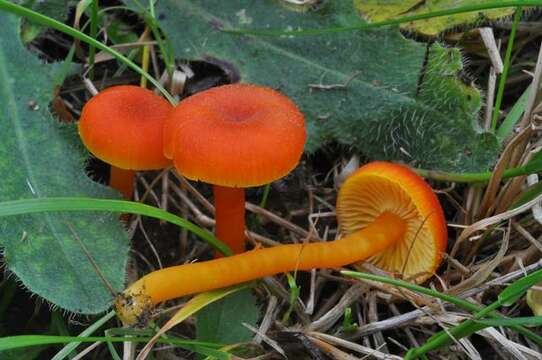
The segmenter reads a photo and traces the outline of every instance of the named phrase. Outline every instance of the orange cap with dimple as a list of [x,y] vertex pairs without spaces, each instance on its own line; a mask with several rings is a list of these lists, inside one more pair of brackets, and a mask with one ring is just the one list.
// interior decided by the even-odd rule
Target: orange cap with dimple
[[118,168],[133,170],[148,170],[165,168],[172,162],[163,156],[163,128],[164,122],[172,107],[166,100],[149,90],[135,86],[115,86],[102,91],[87,102],[83,108],[79,123],[79,134],[84,144],[90,152],[100,159]]
[[282,94],[270,88],[246,84],[234,84],[212,88],[187,98],[179,104],[167,119],[164,128],[164,155],[173,159],[175,165],[187,178],[227,187],[244,187],[257,186],[268,183],[286,175],[296,166],[302,154],[306,138],[303,115],[292,101]]

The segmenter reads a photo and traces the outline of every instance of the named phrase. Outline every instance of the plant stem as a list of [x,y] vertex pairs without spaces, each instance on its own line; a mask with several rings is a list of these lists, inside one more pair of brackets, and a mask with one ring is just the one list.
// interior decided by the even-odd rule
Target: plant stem
[[506,52],[505,56],[503,72],[500,76],[499,81],[499,85],[494,108],[493,112],[492,123],[491,129],[495,132],[497,127],[497,122],[500,114],[500,110],[504,94],[505,87],[511,62],[513,47],[519,21],[521,17],[522,12],[522,8],[518,7],[515,12],[511,32],[509,38]]
[[[97,35],[98,21],[98,0],[93,0],[91,5],[90,28],[90,37],[96,40]],[[96,48],[94,45],[90,44],[89,47],[88,59],[89,73],[89,79],[94,80],[94,68]]]
[[[457,173],[434,170],[418,169],[414,169],[415,172],[422,177],[440,181],[457,182],[469,183],[482,182],[486,182],[491,178],[492,172],[466,173]],[[527,167],[522,166],[522,167],[513,168],[505,170],[503,175],[503,179],[524,175],[528,175],[536,171],[531,170]]]
[[259,206],[262,208],[266,208],[267,204],[268,197],[270,192],[271,184],[272,183],[269,183],[265,185],[264,190]]
[[[141,63],[142,69],[146,72],[148,72],[149,67],[150,53],[150,49],[151,45],[145,45],[142,50],[142,58]],[[145,27],[145,29],[142,36],[141,37],[143,41],[145,41],[150,39],[149,34],[149,27]],[[143,76],[141,76],[140,83],[140,87],[145,88],[147,87],[147,79]]]

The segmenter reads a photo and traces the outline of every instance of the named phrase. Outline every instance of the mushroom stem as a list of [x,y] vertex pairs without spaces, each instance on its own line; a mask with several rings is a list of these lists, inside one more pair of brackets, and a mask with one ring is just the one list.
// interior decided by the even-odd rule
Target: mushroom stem
[[110,179],[109,183],[111,187],[117,190],[122,193],[124,198],[128,200],[132,199],[134,187],[134,170],[127,170],[116,167],[112,165],[110,172]]
[[116,300],[116,312],[125,324],[134,323],[135,319],[142,319],[149,308],[161,302],[182,296],[211,290],[285,272],[318,268],[335,268],[366,259],[393,245],[402,239],[406,232],[406,222],[399,216],[386,211],[368,226],[341,239],[333,241],[303,244],[292,244],[254,250],[240,254],[213,260],[170,267],[152,272],[141,278],[118,296],[125,301]]
[[[244,188],[234,188],[215,185],[213,187],[215,206],[215,211],[216,227],[215,229],[216,237],[223,242],[236,254],[241,253],[245,251],[245,192]],[[215,257],[220,257],[221,253],[215,253]]]

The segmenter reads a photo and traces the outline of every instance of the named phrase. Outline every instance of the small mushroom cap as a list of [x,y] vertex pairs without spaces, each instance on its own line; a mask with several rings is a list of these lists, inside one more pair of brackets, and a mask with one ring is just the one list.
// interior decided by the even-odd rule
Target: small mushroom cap
[[122,169],[139,170],[148,170],[165,168],[172,162],[163,156],[163,124],[168,114],[173,108],[166,100],[149,90],[135,86],[115,86],[102,91],[91,99],[84,105],[79,122],[79,133],[82,140],[87,149],[98,158],[112,165]]
[[420,282],[424,281],[434,274],[441,261],[447,245],[447,229],[443,211],[437,198],[428,184],[419,176],[406,166],[387,162],[378,161],[365,165],[359,169],[346,180],[339,192],[337,202],[337,217],[342,233],[350,234],[365,227],[383,212],[388,211],[400,216],[407,223],[407,230],[403,240],[379,254],[366,260],[387,271],[402,274],[403,278]]
[[183,175],[190,179],[228,187],[244,187],[257,186],[270,182],[286,175],[296,166],[302,154],[306,138],[303,115],[292,101],[282,94],[269,88],[246,84],[234,84],[212,88],[194,95],[181,102],[169,116],[164,127],[164,154],[173,160],[175,165]]

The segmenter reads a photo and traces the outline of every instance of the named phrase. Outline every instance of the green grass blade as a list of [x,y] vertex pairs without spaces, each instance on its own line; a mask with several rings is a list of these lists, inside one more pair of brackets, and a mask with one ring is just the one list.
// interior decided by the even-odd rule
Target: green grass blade
[[[527,276],[514,282],[499,294],[497,301],[494,302],[473,315],[473,318],[466,320],[460,324],[451,328],[446,331],[441,331],[430,338],[426,343],[419,347],[411,349],[407,354],[406,359],[413,359],[424,355],[431,351],[450,345],[453,341],[451,337],[458,339],[471,335],[480,330],[489,326],[478,321],[487,316],[495,318],[492,313],[501,306],[506,304],[510,304],[519,299],[528,289],[542,278],[542,270],[539,270]],[[510,327],[534,341],[539,345],[542,345],[542,337],[523,327],[512,322]]]
[[259,206],[262,208],[266,208],[269,195],[271,187],[271,183],[269,183],[264,186],[264,190],[262,196]]
[[[425,178],[428,178],[439,181],[457,182],[468,183],[485,182],[489,181],[493,173],[492,172],[466,173],[444,172],[444,171],[421,169],[413,169],[417,174]],[[523,166],[507,169],[504,172],[502,178],[505,179],[512,178],[518,176],[528,175],[542,171],[542,159],[537,157],[538,154],[542,154],[542,152],[539,152],[527,164]]]
[[469,311],[480,311],[481,307],[468,301],[427,288],[404,281],[377,275],[352,271],[341,271],[341,274],[360,280],[368,280],[375,281],[403,288],[422,294],[437,298],[455,305]]
[[233,254],[228,247],[217,239],[214,235],[187,220],[161,209],[140,203],[120,200],[100,199],[77,197],[59,197],[57,198],[50,198],[28,199],[0,202],[0,216],[9,216],[43,212],[60,211],[102,211],[124,213],[131,213],[155,218],[169,222],[179,226],[197,235],[206,241],[216,249],[227,256]]
[[228,33],[242,35],[246,35],[267,36],[278,37],[286,35],[305,36],[328,34],[335,33],[362,30],[370,29],[384,26],[395,25],[438,17],[442,17],[471,12],[476,12],[493,9],[515,7],[538,6],[542,6],[542,0],[518,0],[514,1],[496,1],[480,4],[474,4],[443,10],[436,11],[423,14],[402,17],[374,23],[360,23],[359,25],[343,27],[333,27],[322,29],[308,29],[296,31],[290,31],[262,29],[223,28],[222,31]]
[[[480,317],[487,316],[501,319],[503,316],[493,311],[501,305],[501,303],[494,303],[489,306],[484,308],[465,300],[414,284],[399,280],[376,275],[351,271],[341,271],[342,274],[356,279],[376,281],[403,288],[422,294],[430,296],[446,301],[471,312],[476,312]],[[540,336],[530,330],[520,326],[510,326],[516,331],[532,340],[542,346],[542,336]],[[444,331],[438,341],[451,340]],[[458,332],[464,331],[464,328],[460,328]],[[472,328],[465,327],[468,331]],[[473,326],[474,322],[470,324]],[[535,274],[539,271],[532,273]]]
[[531,317],[520,317],[508,319],[490,319],[476,320],[475,322],[482,325],[489,327],[498,327],[503,326],[508,327],[520,325],[525,326],[542,326],[542,316],[533,316]]
[[542,281],[542,269],[530,274],[518,280],[511,284],[502,291],[498,296],[497,302],[501,305],[509,306],[516,302],[521,297],[526,293],[529,288]]
[[[108,321],[115,316],[115,311],[111,311],[88,327],[85,330],[79,334],[79,337],[85,337],[90,335],[97,330]],[[75,350],[80,343],[81,342],[71,342],[60,350],[51,360],[62,360],[69,356],[71,352]]]
[[514,209],[525,204],[526,203],[534,199],[542,194],[542,182],[539,182],[525,189],[525,190],[519,197],[509,208],[509,210]]
[[529,97],[533,85],[529,85],[528,87],[521,96],[516,102],[511,109],[496,132],[496,136],[501,144],[512,132],[516,123],[520,120],[523,113]]
[[[98,0],[93,0],[92,2],[90,20],[90,37],[96,40],[97,36],[98,24],[98,13],[99,9]],[[95,59],[96,47],[92,43],[89,47],[88,58],[89,73],[89,77],[92,81],[94,78],[94,71]]]
[[[106,336],[100,337],[83,337],[61,336],[33,335],[22,335],[20,336],[13,336],[0,338],[0,352],[4,351],[32,346],[45,345],[70,343],[75,342],[80,343],[103,342],[112,342],[116,343],[125,342],[144,343],[149,341],[151,337],[110,337]],[[208,356],[213,356],[219,359],[229,360],[232,357],[227,353],[216,349],[224,346],[216,344],[171,338],[162,338],[157,340],[158,343],[169,344],[178,346],[190,351],[193,351]]]
[[517,30],[518,25],[521,17],[522,12],[522,8],[518,7],[515,12],[511,32],[509,38],[506,52],[504,62],[504,66],[503,71],[499,79],[499,84],[494,107],[492,119],[492,129],[494,132],[497,128],[497,123],[500,113],[501,106],[504,95],[504,92],[509,70],[511,64],[511,60],[514,42]]
[[6,0],[0,0],[0,10],[4,10],[26,18],[33,22],[52,28],[72,37],[77,39],[108,53],[120,61],[124,63],[133,70],[142,76],[143,76],[157,88],[171,104],[176,105],[177,101],[167,92],[159,82],[133,62],[117,51],[70,26],[29,9]]

